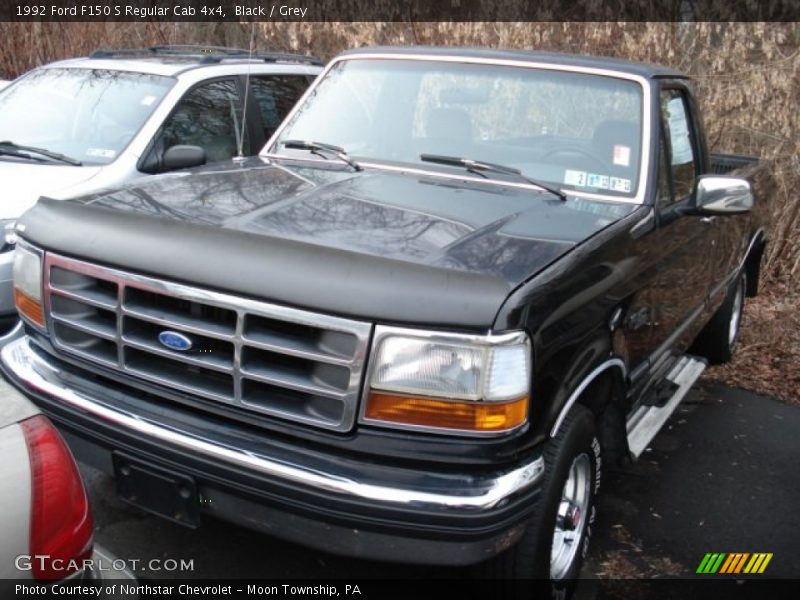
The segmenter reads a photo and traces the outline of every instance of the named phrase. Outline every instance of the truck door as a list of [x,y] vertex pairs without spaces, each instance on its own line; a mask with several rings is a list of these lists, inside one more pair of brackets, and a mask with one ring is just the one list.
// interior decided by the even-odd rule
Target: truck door
[[698,140],[691,116],[687,94],[681,87],[660,90],[660,108],[659,187],[656,203],[657,231],[654,239],[659,248],[658,274],[653,296],[651,369],[656,371],[660,362],[671,350],[682,352],[688,348],[701,322],[700,316],[703,311],[711,283],[715,221],[705,218],[683,214],[682,209],[688,205],[701,163]]

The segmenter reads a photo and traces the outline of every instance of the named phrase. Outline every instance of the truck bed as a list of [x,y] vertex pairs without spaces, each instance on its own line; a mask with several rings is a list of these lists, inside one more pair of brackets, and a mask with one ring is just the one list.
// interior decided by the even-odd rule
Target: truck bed
[[742,168],[750,166],[758,162],[759,158],[744,155],[720,153],[709,153],[711,173],[721,175],[725,175]]

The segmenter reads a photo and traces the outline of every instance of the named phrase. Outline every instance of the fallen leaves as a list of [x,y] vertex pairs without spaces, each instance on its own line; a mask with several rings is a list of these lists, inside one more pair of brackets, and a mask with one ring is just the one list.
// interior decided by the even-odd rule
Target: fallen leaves
[[615,524],[612,528],[612,539],[620,548],[605,552],[599,561],[595,570],[595,575],[602,578],[612,580],[639,579],[655,578],[684,575],[686,568],[665,556],[651,556],[643,551],[641,540],[635,540],[627,529],[621,524]]
[[774,285],[770,291],[755,298],[747,298],[739,346],[732,362],[724,365],[709,368],[703,376],[706,381],[716,381],[732,386],[775,397],[787,402],[800,405],[800,310],[800,293],[788,285]]

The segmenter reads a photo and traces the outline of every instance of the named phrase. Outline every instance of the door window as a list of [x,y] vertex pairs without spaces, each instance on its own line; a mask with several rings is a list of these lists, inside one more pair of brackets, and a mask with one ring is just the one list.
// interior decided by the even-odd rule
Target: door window
[[667,157],[665,136],[662,136],[659,146],[658,163],[658,172],[656,196],[656,206],[659,208],[669,207],[674,201],[670,184],[670,168]]
[[666,140],[672,183],[673,201],[679,201],[687,197],[692,191],[697,174],[695,146],[689,114],[683,94],[677,90],[666,90],[661,93],[661,111],[664,135]]
[[208,162],[227,160],[238,154],[239,139],[244,136],[242,152],[246,155],[250,153],[248,136],[242,126],[241,101],[237,86],[234,80],[218,80],[195,87],[183,97],[165,124],[162,133],[164,150],[176,145],[195,145],[205,149]]

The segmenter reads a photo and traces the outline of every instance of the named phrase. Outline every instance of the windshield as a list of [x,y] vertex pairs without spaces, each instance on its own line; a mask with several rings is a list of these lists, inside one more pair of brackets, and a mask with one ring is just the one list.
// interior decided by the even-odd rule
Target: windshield
[[349,59],[336,64],[286,126],[267,153],[319,160],[304,150],[284,148],[283,140],[311,140],[339,146],[355,159],[418,164],[430,170],[431,164],[420,160],[420,155],[442,155],[495,163],[519,169],[524,175],[563,189],[612,196],[633,196],[637,189],[642,131],[643,95],[640,83],[615,77],[561,71],[508,66],[399,59]]
[[53,68],[37,70],[0,92],[0,141],[9,141],[19,145],[32,146],[67,155],[87,164],[107,164],[114,160],[132,139],[173,84],[172,78],[139,73],[103,70]]

